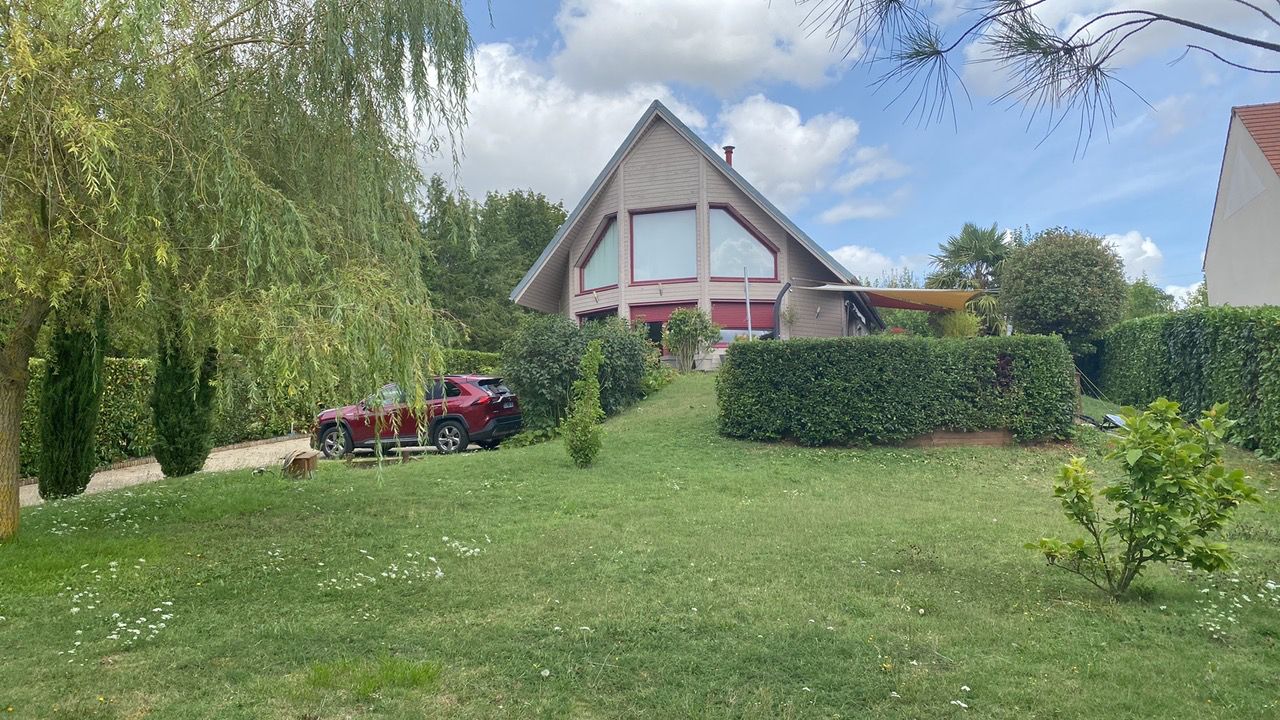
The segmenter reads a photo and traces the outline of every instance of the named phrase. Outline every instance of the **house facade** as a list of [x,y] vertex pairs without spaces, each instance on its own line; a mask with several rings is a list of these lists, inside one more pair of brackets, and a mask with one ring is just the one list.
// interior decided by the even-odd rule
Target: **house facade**
[[1280,103],[1233,108],[1216,199],[1203,266],[1210,304],[1239,306],[1262,305],[1280,305]]
[[675,309],[701,307],[723,328],[722,347],[741,334],[757,336],[776,331],[781,338],[857,336],[884,326],[861,292],[809,292],[806,288],[832,284],[857,284],[857,280],[731,167],[732,147],[721,157],[658,101],[653,102],[511,295],[515,303],[547,313],[559,313],[581,322],[614,315],[649,326],[651,338],[660,338],[662,325]]

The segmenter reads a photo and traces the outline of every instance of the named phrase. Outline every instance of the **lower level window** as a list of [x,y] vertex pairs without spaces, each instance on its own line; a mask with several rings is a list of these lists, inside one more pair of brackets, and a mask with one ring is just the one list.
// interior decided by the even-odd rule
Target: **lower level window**
[[727,345],[740,337],[744,337],[758,338],[772,331],[771,330],[754,328],[749,331],[744,328],[722,328],[720,344]]

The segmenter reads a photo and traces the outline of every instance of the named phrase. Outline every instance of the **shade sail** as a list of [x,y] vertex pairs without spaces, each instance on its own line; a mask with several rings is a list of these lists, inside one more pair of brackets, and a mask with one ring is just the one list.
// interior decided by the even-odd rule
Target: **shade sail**
[[930,312],[941,312],[963,310],[969,301],[985,292],[980,290],[947,289],[885,288],[837,284],[828,284],[814,287],[796,287],[797,290],[805,290],[839,292],[857,292],[865,295],[869,304],[876,307],[884,308],[918,310]]

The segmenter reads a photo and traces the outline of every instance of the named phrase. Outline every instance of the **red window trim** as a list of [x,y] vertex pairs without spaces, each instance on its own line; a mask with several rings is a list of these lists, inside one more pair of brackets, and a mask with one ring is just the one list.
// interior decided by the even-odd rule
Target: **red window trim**
[[[696,276],[697,260],[697,204],[692,204],[659,206],[630,210],[628,214],[629,225],[628,246],[630,261],[630,286],[639,286],[675,283],[697,282],[699,278]],[[687,210],[693,210],[695,214],[695,232],[694,236],[695,248],[695,275],[690,277],[646,280],[638,281],[635,277],[635,262],[634,219],[636,215],[653,214]]]
[[[780,282],[778,266],[778,260],[780,249],[766,236],[731,205],[727,203],[708,203],[709,211],[717,209],[726,211],[731,217],[770,252],[773,262],[773,275],[768,277],[753,277],[747,278],[753,282]],[[711,276],[710,281],[731,281],[742,282],[742,277],[722,276]],[[710,227],[710,218],[708,218],[708,230]],[[708,248],[711,244],[711,238],[709,238]]]
[[[605,215],[598,226],[593,239],[577,264],[579,286],[580,290],[574,295],[581,296],[605,290],[616,289],[619,285],[618,281],[606,286],[585,288],[585,265],[588,264],[594,253],[604,238],[611,224],[616,222],[617,212]],[[618,243],[622,240],[619,234]]]
[[[633,303],[629,305],[628,319],[633,323],[636,322],[636,310],[648,307],[654,307],[673,306],[672,313],[676,309],[696,309],[699,307],[697,299],[686,299],[684,300],[643,302],[641,303]],[[665,323],[667,319],[659,320],[650,320],[646,318],[643,322],[661,322]]]

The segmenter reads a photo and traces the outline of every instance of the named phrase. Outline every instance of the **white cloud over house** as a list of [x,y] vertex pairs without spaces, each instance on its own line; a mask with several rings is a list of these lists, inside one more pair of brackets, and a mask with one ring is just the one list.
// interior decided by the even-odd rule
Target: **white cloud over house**
[[636,83],[678,83],[705,88],[723,96],[743,87],[779,81],[804,87],[817,87],[836,79],[843,59],[821,32],[810,32],[805,21],[810,9],[787,0],[778,3],[761,0],[565,0],[555,20],[564,44],[552,61],[557,74],[571,85],[600,90]]

